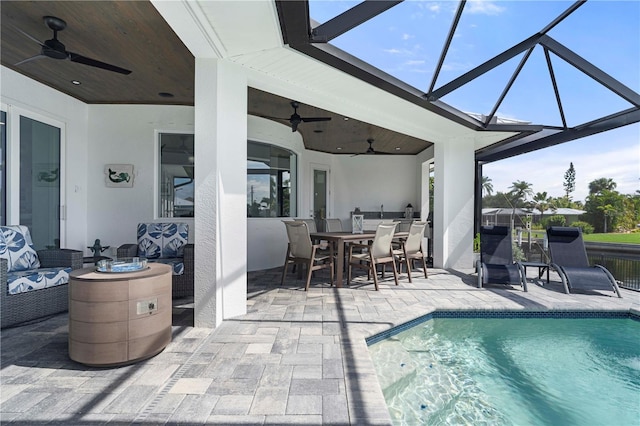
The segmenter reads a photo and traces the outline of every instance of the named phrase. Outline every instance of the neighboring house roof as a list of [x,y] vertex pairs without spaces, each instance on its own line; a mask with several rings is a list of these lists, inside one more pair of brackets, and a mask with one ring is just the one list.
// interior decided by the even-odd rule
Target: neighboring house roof
[[[536,215],[541,215],[540,211],[536,209],[512,208],[482,208],[482,215],[525,215],[529,214]],[[580,215],[586,213],[586,211],[577,209],[567,208],[558,208],[554,210],[545,210],[544,214],[549,215],[561,215],[565,216],[576,215]]]

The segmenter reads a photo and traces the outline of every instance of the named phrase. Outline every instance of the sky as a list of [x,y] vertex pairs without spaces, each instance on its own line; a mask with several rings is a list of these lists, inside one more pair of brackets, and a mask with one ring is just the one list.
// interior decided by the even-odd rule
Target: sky
[[[483,174],[491,179],[495,191],[506,192],[514,181],[521,180],[531,183],[534,192],[545,192],[555,197],[564,195],[564,174],[572,161],[576,170],[576,190],[571,194],[573,199],[583,201],[588,194],[588,183],[601,177],[614,179],[620,193],[631,194],[640,189],[640,124],[636,123],[614,130],[531,153],[488,164],[483,167]],[[439,57],[458,5],[458,1],[428,1],[408,0],[337,38],[331,43],[425,92],[430,88]],[[478,1],[468,1],[435,86],[439,87],[539,31],[572,5],[573,1]],[[589,0],[547,34],[636,92],[640,92],[640,1]],[[544,53],[541,47],[537,45],[497,112],[498,116],[554,126],[562,125]],[[575,126],[631,107],[631,105],[551,53],[551,60],[568,126]],[[521,59],[520,55],[446,96],[441,100],[465,112],[489,114]],[[358,1],[310,0],[310,13],[313,20],[323,22],[355,5]]]

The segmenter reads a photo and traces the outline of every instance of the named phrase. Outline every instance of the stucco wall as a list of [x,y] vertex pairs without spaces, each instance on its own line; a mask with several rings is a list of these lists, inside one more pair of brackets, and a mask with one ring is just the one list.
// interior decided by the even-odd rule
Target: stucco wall
[[[111,255],[119,244],[135,241],[136,224],[145,221],[162,221],[156,217],[157,165],[156,131],[193,132],[194,114],[193,107],[136,105],[88,105],[2,67],[2,102],[60,121],[65,126],[66,160],[65,200],[67,219],[65,246],[90,253],[87,248],[98,237],[103,245],[112,246]],[[330,169],[329,216],[341,218],[348,227],[350,211],[357,205],[364,210],[377,210],[382,203],[387,211],[401,211],[407,203],[420,205],[419,164],[415,156],[336,156],[305,150],[300,134],[291,132],[289,127],[261,118],[248,116],[248,139],[274,144],[294,151],[298,156],[298,217],[308,217],[311,207],[312,169],[318,165]],[[281,266],[286,250],[286,234],[280,218],[249,218],[247,226],[247,261],[249,271]],[[132,188],[109,188],[105,186],[104,168],[105,164],[134,164],[134,184]],[[191,226],[191,241],[197,231],[191,218],[179,218]]]

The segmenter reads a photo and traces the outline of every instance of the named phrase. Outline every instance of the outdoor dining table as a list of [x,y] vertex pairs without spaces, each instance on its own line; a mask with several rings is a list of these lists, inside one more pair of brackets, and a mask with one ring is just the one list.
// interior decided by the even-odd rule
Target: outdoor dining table
[[[324,240],[334,244],[336,248],[336,287],[342,287],[343,281],[344,262],[345,256],[345,244],[349,242],[357,242],[374,240],[376,232],[374,231],[366,231],[361,233],[344,232],[320,232],[310,233],[311,240]],[[408,232],[396,232],[393,238],[405,238],[408,236]]]

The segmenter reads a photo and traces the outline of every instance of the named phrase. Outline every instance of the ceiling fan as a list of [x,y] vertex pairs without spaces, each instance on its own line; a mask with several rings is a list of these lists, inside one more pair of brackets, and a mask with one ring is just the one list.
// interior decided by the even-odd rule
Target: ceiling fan
[[291,101],[290,103],[294,110],[294,113],[288,118],[284,118],[264,116],[262,117],[267,118],[281,120],[288,120],[291,125],[292,131],[293,132],[297,131],[298,125],[303,122],[313,122],[330,121],[332,117],[302,117],[296,112],[300,104],[296,101]]
[[370,145],[369,146],[365,152],[353,154],[352,157],[354,156],[363,155],[392,155],[391,153],[376,151],[372,146],[372,145],[375,140],[372,138],[368,138],[366,142]]
[[15,64],[17,66],[35,60],[47,57],[54,59],[67,59],[74,62],[102,69],[127,75],[131,73],[131,71],[123,68],[83,56],[66,50],[65,45],[58,40],[58,32],[64,30],[67,25],[65,21],[59,18],[51,16],[43,16],[44,23],[53,31],[53,38],[42,42],[18,28],[15,29],[37,43],[41,46],[41,50],[40,54],[26,59]]

